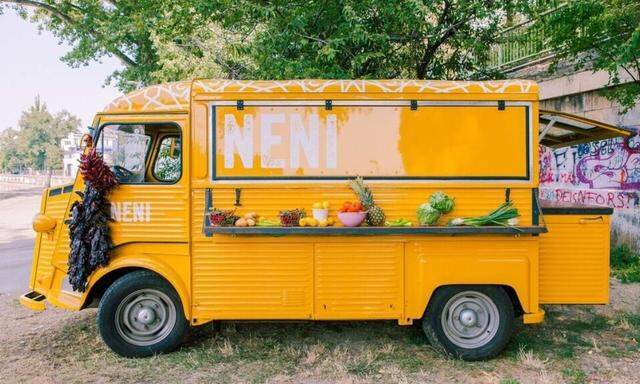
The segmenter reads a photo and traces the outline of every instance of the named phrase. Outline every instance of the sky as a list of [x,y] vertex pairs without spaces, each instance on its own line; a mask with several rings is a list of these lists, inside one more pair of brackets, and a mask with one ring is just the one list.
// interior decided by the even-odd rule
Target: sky
[[94,115],[121,93],[112,86],[103,86],[108,75],[120,67],[118,60],[113,58],[104,58],[101,63],[93,63],[86,67],[72,68],[59,60],[70,48],[66,45],[60,45],[57,39],[48,31],[39,32],[37,26],[24,20],[11,10],[6,10],[0,17],[0,82],[0,130],[10,127],[16,127],[22,111],[32,105],[36,95],[40,95],[42,101],[46,103],[49,110],[54,113],[64,109],[81,118],[84,128],[91,123]]

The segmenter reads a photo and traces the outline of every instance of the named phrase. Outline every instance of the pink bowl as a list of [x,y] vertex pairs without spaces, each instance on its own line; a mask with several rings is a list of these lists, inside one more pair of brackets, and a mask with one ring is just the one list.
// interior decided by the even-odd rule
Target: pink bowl
[[358,226],[363,222],[366,217],[366,212],[339,212],[337,215],[339,220],[344,226],[349,227],[354,227]]

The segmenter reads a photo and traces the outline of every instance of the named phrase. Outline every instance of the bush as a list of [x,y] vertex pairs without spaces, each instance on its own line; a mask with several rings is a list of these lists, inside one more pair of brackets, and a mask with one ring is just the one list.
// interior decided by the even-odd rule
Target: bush
[[612,274],[615,277],[619,279],[624,283],[640,282],[640,254],[626,245],[621,245],[612,249],[610,258]]

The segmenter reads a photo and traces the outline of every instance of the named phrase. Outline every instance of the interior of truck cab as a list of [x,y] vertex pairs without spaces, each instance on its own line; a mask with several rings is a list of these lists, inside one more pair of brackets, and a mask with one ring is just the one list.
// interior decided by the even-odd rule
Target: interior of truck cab
[[160,183],[174,183],[180,179],[182,171],[181,133],[179,127],[172,123],[134,124],[124,124],[110,123],[102,126],[97,133],[96,148],[103,155],[105,162],[109,165],[121,184]]

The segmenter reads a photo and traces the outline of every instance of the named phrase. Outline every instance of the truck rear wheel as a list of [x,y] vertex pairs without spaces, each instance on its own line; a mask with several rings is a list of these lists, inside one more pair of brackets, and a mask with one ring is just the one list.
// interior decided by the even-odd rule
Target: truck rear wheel
[[447,286],[437,290],[432,297],[422,322],[423,330],[432,345],[450,355],[469,361],[481,360],[493,357],[503,350],[507,344],[513,332],[514,326],[514,308],[508,295],[501,287],[489,286]]
[[135,271],[119,278],[106,290],[100,302],[97,318],[97,323],[100,334],[105,343],[116,353],[125,357],[145,357],[174,350],[181,342],[188,327],[188,323],[184,315],[180,298],[174,288],[165,280],[153,272],[147,271]]

